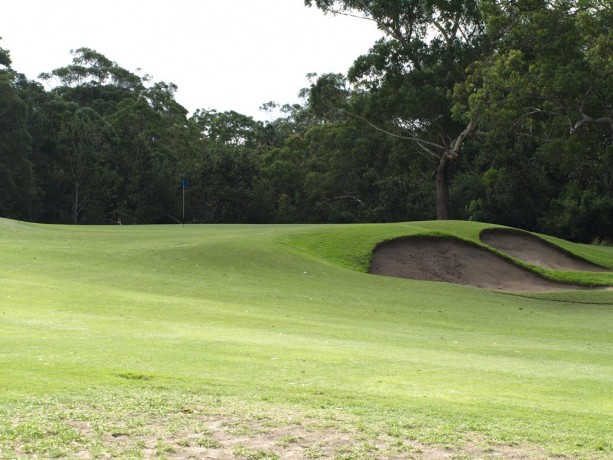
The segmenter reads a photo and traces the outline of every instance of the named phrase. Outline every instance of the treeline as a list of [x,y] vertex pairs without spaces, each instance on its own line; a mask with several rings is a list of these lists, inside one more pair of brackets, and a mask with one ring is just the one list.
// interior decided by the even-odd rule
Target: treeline
[[185,221],[207,223],[385,222],[448,218],[488,221],[547,233],[578,241],[613,240],[613,7],[608,0],[502,0],[441,2],[433,0],[305,0],[327,12],[359,14],[375,21],[385,35],[366,55],[358,57],[347,75],[310,75],[310,87],[302,89],[300,105],[264,104],[263,108],[283,115],[266,123],[232,111],[199,110],[191,114],[175,100],[176,86],[132,73],[96,51],[84,47],[73,52],[72,63],[30,80],[12,67],[8,50],[0,48],[0,216],[42,222],[92,224],[113,223],[118,217],[125,223],[169,223],[183,221],[182,178],[190,180],[185,195]]

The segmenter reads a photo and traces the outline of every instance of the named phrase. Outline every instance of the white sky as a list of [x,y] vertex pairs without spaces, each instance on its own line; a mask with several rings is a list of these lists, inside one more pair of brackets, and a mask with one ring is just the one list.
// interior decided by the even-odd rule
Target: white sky
[[264,102],[293,103],[298,101],[297,92],[308,85],[306,73],[346,72],[357,57],[367,52],[380,35],[373,22],[350,17],[325,15],[318,9],[305,7],[302,0],[8,0],[3,4],[0,19],[0,47],[10,50],[13,68],[33,79],[40,74],[71,63],[70,50],[82,47],[93,48],[129,71],[152,75],[155,81],[173,82],[180,87],[175,98],[191,112],[198,108],[215,109],[219,111],[232,110],[263,120],[269,117],[258,109]]

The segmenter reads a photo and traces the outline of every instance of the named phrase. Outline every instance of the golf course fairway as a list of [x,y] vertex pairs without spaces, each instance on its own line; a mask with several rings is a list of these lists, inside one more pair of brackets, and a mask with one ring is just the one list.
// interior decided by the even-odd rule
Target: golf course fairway
[[[530,265],[480,242],[479,234],[495,225],[453,221],[355,225],[269,225],[79,226],[43,225],[0,219],[0,458],[235,458],[239,459],[328,458],[343,459],[398,458],[613,458],[613,290],[613,271],[563,271]],[[374,248],[386,240],[415,236],[459,239],[552,281],[573,285],[560,290],[511,292],[447,283],[367,274]],[[606,269],[613,269],[613,246],[578,245],[543,236],[547,241]]]

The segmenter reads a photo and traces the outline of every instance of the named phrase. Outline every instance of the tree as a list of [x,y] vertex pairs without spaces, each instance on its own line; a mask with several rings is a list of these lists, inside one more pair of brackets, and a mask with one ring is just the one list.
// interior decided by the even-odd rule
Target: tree
[[110,149],[111,135],[109,126],[95,111],[89,108],[79,108],[63,121],[58,136],[60,153],[64,160],[64,170],[68,177],[73,191],[72,210],[72,222],[77,225],[82,214],[93,201],[100,201],[106,194],[100,186],[104,184],[104,179],[108,169],[107,156]]
[[125,220],[137,223],[155,223],[176,221],[180,204],[177,188],[182,176],[189,172],[189,158],[197,148],[195,130],[186,118],[186,110],[175,101],[173,86],[160,83],[143,92],[136,100],[126,99],[119,104],[117,112],[106,118],[114,130],[116,141],[115,147],[111,153],[111,162],[120,178],[119,192],[114,202],[120,213],[124,214]]
[[[524,151],[524,174],[512,173],[506,167],[505,179],[498,164],[498,174],[490,176],[489,185],[494,186],[501,181],[518,183],[518,177],[541,172],[534,181],[539,183],[538,203],[528,225],[575,240],[588,241],[593,238],[606,239],[613,237],[612,222],[607,216],[613,215],[613,182],[611,164],[613,148],[613,32],[613,4],[607,1],[595,0],[521,0],[517,1],[487,0],[482,3],[489,33],[499,37],[494,53],[472,65],[465,83],[455,94],[466,104],[458,103],[454,109],[470,114],[474,106],[481,109],[481,129],[486,132],[490,145],[495,143],[503,147],[491,160],[499,163],[505,140],[516,146],[530,145],[530,151]],[[513,195],[517,204],[530,187],[516,185]],[[499,216],[500,212],[489,209],[491,215]]]
[[613,3],[600,0],[485,0],[482,4],[490,36],[500,37],[492,54],[486,58],[475,61],[469,70],[469,76],[457,93],[462,95],[467,105],[455,107],[470,113],[477,106],[485,112],[483,117],[487,130],[501,126],[527,135],[536,131],[546,140],[563,133],[571,135],[588,125],[600,126],[609,142],[613,142],[613,64],[610,57],[613,52],[613,32],[610,25],[613,20]]
[[202,135],[213,141],[228,145],[253,147],[258,144],[261,131],[263,127],[262,123],[254,120],[252,117],[241,114],[234,111],[218,112],[215,110],[202,110],[198,109],[191,118],[191,119],[199,128]]
[[475,108],[465,120],[454,117],[451,95],[456,85],[464,80],[466,67],[488,49],[488,44],[484,33],[482,17],[477,2],[470,0],[441,1],[427,0],[304,0],[307,6],[315,5],[327,13],[358,15],[375,22],[385,36],[375,44],[368,54],[358,58],[349,73],[349,79],[357,89],[366,93],[359,110],[345,112],[362,120],[373,128],[412,143],[411,154],[420,154],[435,167],[437,218],[450,219],[449,190],[451,163],[460,156],[464,142],[475,133],[481,112]]
[[54,86],[54,90],[63,100],[76,102],[81,106],[91,107],[103,116],[110,115],[116,111],[116,105],[121,101],[127,98],[136,98],[145,88],[148,77],[142,78],[130,72],[96,51],[88,48],[81,48],[71,51],[73,57],[72,64],[55,69],[49,73],[41,73],[40,78]]
[[21,77],[10,68],[11,62],[8,51],[0,47],[0,64],[7,69],[0,69],[0,215],[15,218],[23,218],[28,217],[36,205],[37,191],[31,161],[31,137],[28,131],[26,106],[19,96],[14,84]]
[[23,218],[29,215],[36,200],[37,193],[34,176],[30,159],[31,151],[31,138],[27,130],[25,106],[16,94],[7,75],[0,73],[0,215],[7,217]]
[[[0,65],[10,69],[11,65],[10,52],[4,48],[0,47]],[[0,37],[1,41],[2,37]]]
[[197,110],[189,121],[197,132],[197,138],[191,158],[191,171],[189,175],[193,178],[188,199],[189,206],[194,219],[206,222],[261,222],[269,219],[269,204],[258,198],[254,181],[259,175],[259,156],[263,149],[267,148],[266,142],[267,134],[262,123],[250,117],[233,111],[219,112],[212,110]]
[[[42,142],[40,159],[49,162],[60,174],[42,174],[50,177],[48,191],[62,189],[63,175],[71,179],[72,220],[109,222],[112,214],[119,212],[126,222],[145,223],[170,222],[175,220],[180,201],[176,195],[176,189],[195,140],[194,131],[187,119],[187,110],[175,101],[176,84],[161,82],[152,82],[149,76],[140,77],[128,71],[98,52],[88,48],[81,48],[71,52],[73,56],[71,64],[40,75],[52,85],[53,102],[44,104],[48,118],[40,133],[49,137],[48,142]],[[102,150],[92,147],[103,138],[93,136],[88,144],[73,128],[86,120],[81,115],[90,113],[89,121],[97,123],[86,123],[85,130],[101,128],[105,144]],[[93,196],[83,202],[83,185],[98,183],[98,199],[94,208]],[[61,190],[55,200],[59,202],[67,190]],[[98,149],[101,155],[89,155]],[[76,119],[73,115],[76,109],[79,115]],[[86,206],[88,213],[80,215]]]

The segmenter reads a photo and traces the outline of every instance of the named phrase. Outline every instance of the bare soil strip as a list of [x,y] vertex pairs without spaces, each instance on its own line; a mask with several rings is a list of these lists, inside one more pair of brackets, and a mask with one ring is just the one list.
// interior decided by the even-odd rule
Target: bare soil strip
[[558,270],[579,271],[606,272],[610,270],[591,263],[572,254],[530,233],[514,230],[500,228],[483,230],[480,235],[481,241],[486,244],[517,259],[521,260],[527,263],[545,268]]
[[515,292],[530,291],[534,292],[582,289],[578,286],[552,282],[522,268],[487,250],[453,238],[419,236],[396,239],[379,244],[374,251],[369,273],[387,276],[432,281],[437,281],[472,286],[486,289]]
[[[315,414],[285,412],[237,413],[231,408],[223,408],[185,407],[181,412],[156,415],[134,414],[132,419],[114,420],[113,415],[102,412],[93,421],[82,418],[64,420],[60,424],[71,429],[74,440],[62,455],[36,455],[31,447],[16,440],[12,445],[6,446],[14,455],[7,458],[73,458],[77,459],[108,458],[220,459],[231,460],[260,459],[264,460],[353,459],[392,460],[421,459],[434,459],[449,460],[463,458],[498,459],[517,459],[546,458],[546,450],[536,445],[509,445],[492,443],[475,433],[464,433],[457,442],[428,445],[415,440],[410,432],[388,434],[386,426],[376,426],[366,429],[350,416],[339,413],[326,413],[322,419]],[[28,423],[24,420],[13,420],[14,424]],[[2,444],[0,444],[0,459],[2,455]],[[57,434],[50,430],[49,436]]]

